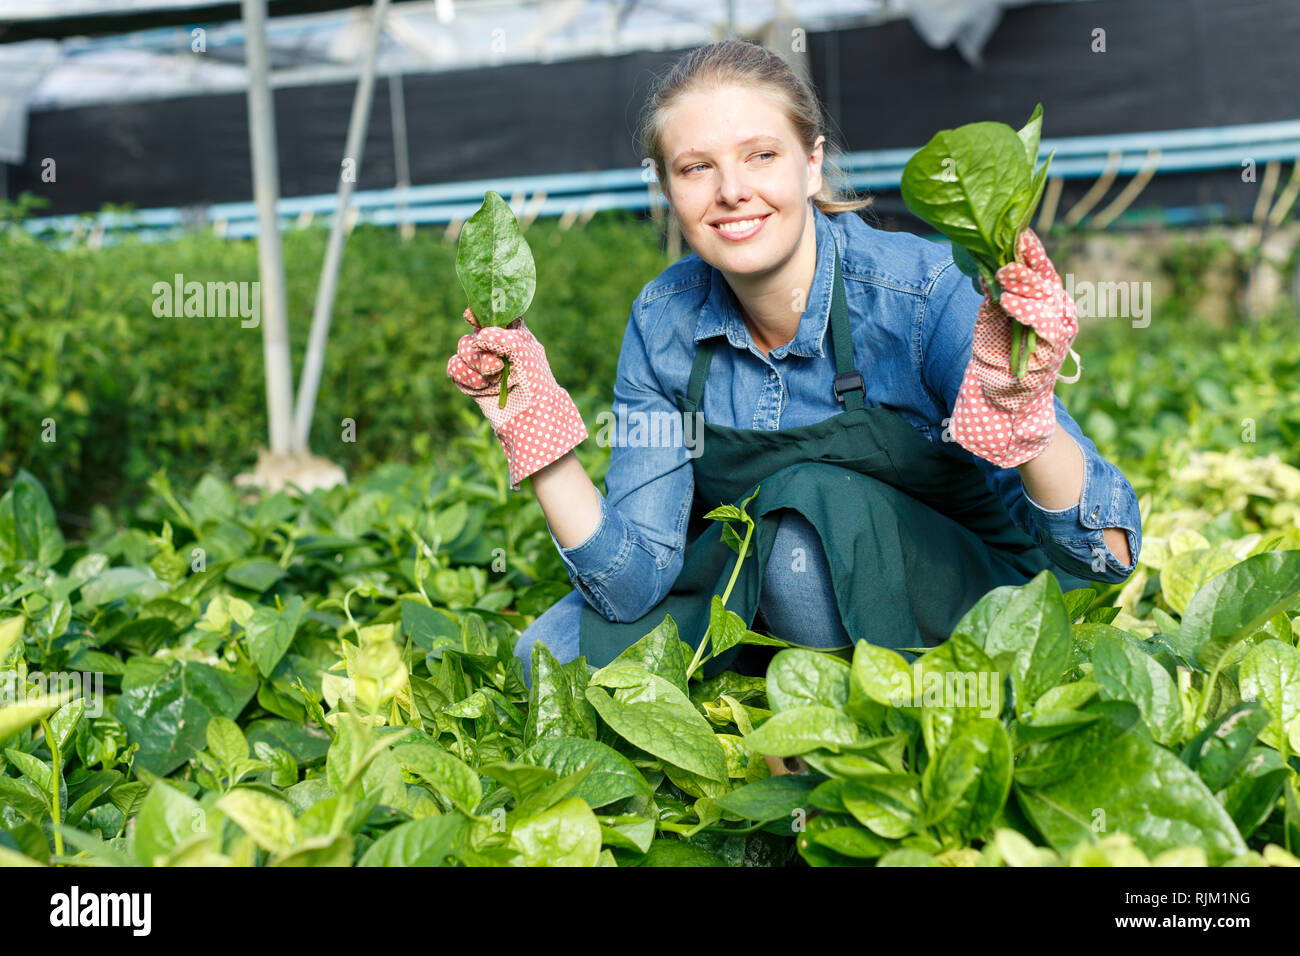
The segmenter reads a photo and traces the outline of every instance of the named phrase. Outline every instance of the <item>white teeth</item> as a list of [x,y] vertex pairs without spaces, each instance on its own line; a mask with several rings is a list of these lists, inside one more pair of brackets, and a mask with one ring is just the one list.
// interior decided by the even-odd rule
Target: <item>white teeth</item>
[[732,232],[739,233],[747,231],[753,228],[762,219],[757,218],[746,220],[718,224],[717,228],[725,232]]

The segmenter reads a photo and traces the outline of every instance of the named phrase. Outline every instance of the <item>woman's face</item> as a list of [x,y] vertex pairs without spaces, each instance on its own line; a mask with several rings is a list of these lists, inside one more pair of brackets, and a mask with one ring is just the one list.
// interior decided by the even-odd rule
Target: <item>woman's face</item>
[[762,94],[735,86],[693,91],[678,101],[664,118],[662,185],[690,247],[705,261],[732,275],[757,275],[776,269],[790,258],[804,234],[811,211],[809,200],[821,187],[822,138],[810,156],[804,153],[787,118],[772,100]]

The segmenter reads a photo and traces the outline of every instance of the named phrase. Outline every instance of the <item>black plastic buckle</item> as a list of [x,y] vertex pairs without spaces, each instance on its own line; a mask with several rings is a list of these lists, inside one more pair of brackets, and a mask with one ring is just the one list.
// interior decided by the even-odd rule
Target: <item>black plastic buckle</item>
[[836,374],[833,383],[833,387],[836,400],[842,403],[844,402],[843,394],[856,389],[862,391],[865,398],[865,382],[859,370],[854,369],[850,371]]

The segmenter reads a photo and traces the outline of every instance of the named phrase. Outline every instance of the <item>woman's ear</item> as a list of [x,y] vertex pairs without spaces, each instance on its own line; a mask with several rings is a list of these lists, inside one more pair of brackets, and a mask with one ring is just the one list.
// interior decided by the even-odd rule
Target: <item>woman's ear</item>
[[823,180],[822,173],[823,145],[825,141],[825,135],[819,135],[814,144],[813,150],[809,157],[808,198],[814,197],[822,187]]

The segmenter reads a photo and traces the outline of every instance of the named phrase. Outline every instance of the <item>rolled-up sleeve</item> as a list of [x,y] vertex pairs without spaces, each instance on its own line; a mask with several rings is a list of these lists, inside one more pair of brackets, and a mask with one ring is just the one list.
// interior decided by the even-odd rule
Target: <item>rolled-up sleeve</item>
[[[1104,458],[1068,412],[1058,395],[1053,397],[1056,420],[1082,450],[1085,465],[1080,502],[1062,509],[1045,509],[1028,496],[1017,468],[1001,468],[962,449],[984,473],[991,488],[1005,504],[1014,522],[1037,542],[1047,556],[1064,571],[1086,580],[1113,583],[1122,582],[1135,570],[1141,543],[1141,521],[1138,500],[1130,482],[1116,466]],[[971,355],[974,327],[982,297],[973,289],[969,280],[951,264],[937,278],[918,327],[918,362],[924,384],[950,417]],[[1123,564],[1104,541],[1104,528],[1117,526],[1127,533],[1131,562]]]
[[[1017,481],[1026,504],[1034,537],[1050,557],[1065,569],[1085,578],[1113,583],[1123,581],[1135,570],[1141,543],[1141,517],[1136,494],[1131,484],[1119,469],[1100,454],[1091,439],[1085,435],[1056,396],[1054,401],[1058,425],[1073,438],[1083,454],[1085,464],[1081,497],[1077,504],[1061,509],[1044,509],[1023,489],[1023,482]],[[1121,562],[1104,540],[1104,528],[1120,527],[1126,534],[1131,560],[1127,565]]]
[[633,621],[644,615],[667,593],[682,568],[687,521],[694,488],[694,477],[686,441],[622,441],[622,435],[683,436],[680,411],[667,397],[655,373],[646,342],[656,340],[643,332],[640,296],[633,307],[618,360],[613,409],[603,413],[595,435],[599,442],[608,442],[612,452],[605,480],[606,490],[600,496],[600,521],[590,536],[575,547],[564,548],[551,536],[575,588],[594,609],[610,621]]

